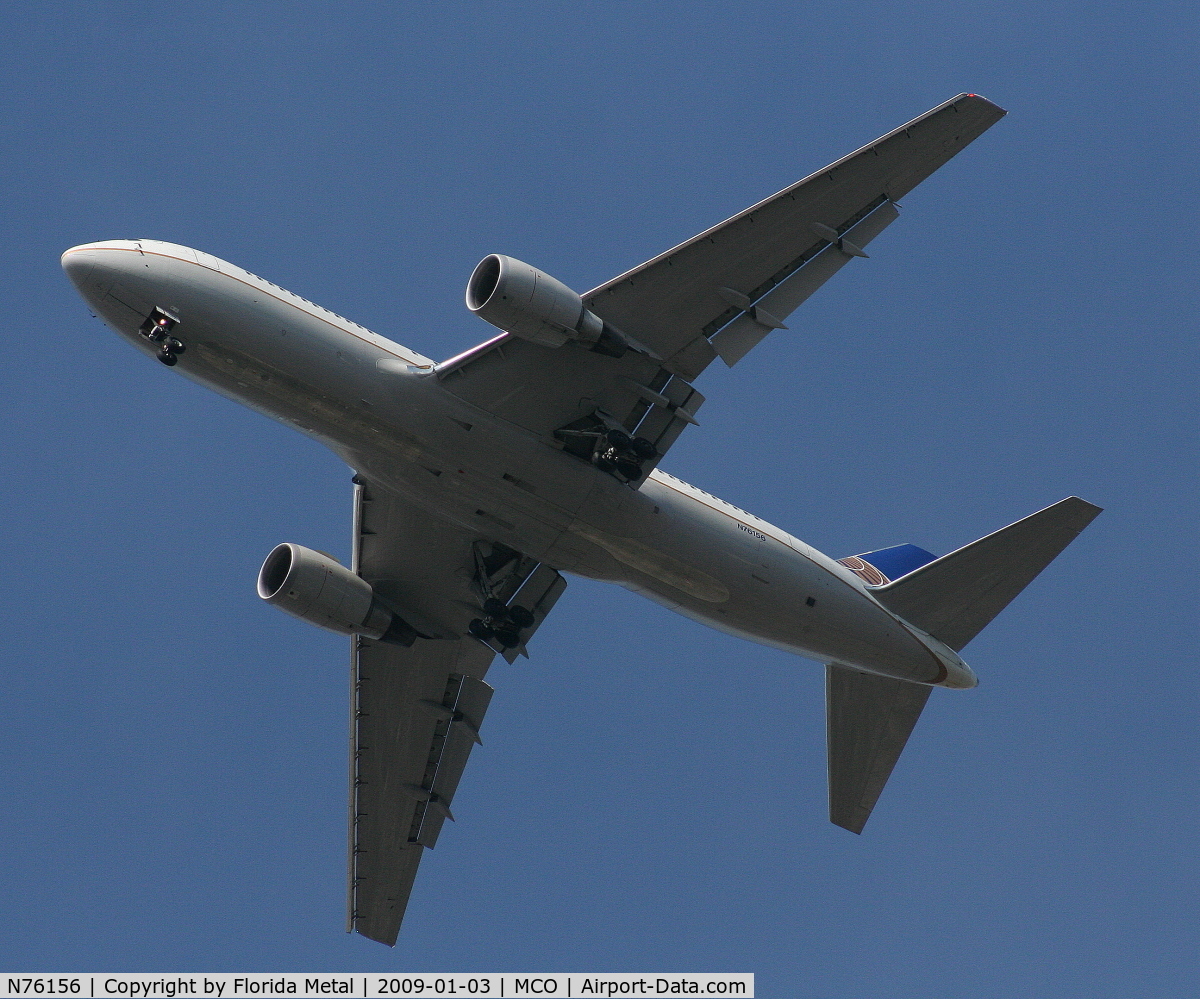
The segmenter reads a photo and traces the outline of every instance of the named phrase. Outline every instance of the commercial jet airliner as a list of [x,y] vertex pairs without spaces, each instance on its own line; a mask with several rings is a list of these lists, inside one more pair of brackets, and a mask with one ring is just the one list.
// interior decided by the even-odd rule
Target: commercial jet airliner
[[495,656],[515,661],[567,587],[563,572],[620,584],[708,626],[826,664],[829,814],[838,826],[861,832],[934,686],[965,690],[978,681],[958,652],[1100,512],[1096,505],[1071,497],[940,558],[910,544],[833,560],[786,532],[662,471],[658,465],[685,427],[696,424],[703,397],[692,384],[715,358],[734,366],[818,288],[898,217],[897,201],[1006,113],[982,97],[962,94],[707,231],[582,295],[527,263],[499,254],[486,256],[469,276],[465,304],[501,332],[466,352],[437,363],[223,260],[183,246],[145,239],[92,242],[65,251],[62,267],[96,314],[146,356],[326,444],[354,470],[353,545],[350,566],[297,544],[281,544],[268,554],[257,579],[259,597],[298,617],[352,637],[348,930],[394,945],[423,850],[436,844],[494,689],[483,679]]

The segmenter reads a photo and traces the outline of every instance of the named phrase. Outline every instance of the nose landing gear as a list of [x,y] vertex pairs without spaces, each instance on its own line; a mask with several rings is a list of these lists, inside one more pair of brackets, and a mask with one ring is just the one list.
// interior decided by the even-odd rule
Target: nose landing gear
[[178,355],[184,353],[186,349],[185,345],[176,337],[169,335],[178,324],[178,318],[160,307],[155,307],[138,330],[152,343],[159,345],[159,349],[156,355],[161,362],[169,366],[173,366],[178,363]]
[[186,348],[182,342],[173,337],[165,337],[161,343],[157,356],[160,361],[169,366],[173,366],[178,363],[178,354],[185,352]]

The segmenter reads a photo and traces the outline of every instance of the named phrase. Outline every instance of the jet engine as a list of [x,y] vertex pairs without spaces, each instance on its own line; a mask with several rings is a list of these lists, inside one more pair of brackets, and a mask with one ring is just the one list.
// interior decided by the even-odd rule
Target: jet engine
[[301,619],[343,634],[359,634],[371,639],[411,646],[417,636],[415,630],[378,600],[370,584],[328,556],[295,544],[283,543],[272,550],[261,567],[257,582],[258,595],[264,600]]
[[558,347],[572,339],[595,345],[604,331],[604,321],[584,307],[581,296],[556,279],[525,263],[505,255],[493,254],[484,258],[473,271],[466,290],[466,305],[475,314],[508,333],[550,347]]

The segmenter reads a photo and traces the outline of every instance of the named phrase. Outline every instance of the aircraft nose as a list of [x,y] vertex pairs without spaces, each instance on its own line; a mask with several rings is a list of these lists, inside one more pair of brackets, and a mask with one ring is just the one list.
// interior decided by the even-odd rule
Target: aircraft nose
[[130,247],[134,245],[125,241],[110,241],[83,244],[69,248],[62,254],[60,262],[66,275],[78,292],[95,312],[115,282],[122,280],[129,270]]
[[98,255],[97,251],[86,244],[67,249],[61,256],[61,266],[72,284],[83,294],[85,284],[97,261]]

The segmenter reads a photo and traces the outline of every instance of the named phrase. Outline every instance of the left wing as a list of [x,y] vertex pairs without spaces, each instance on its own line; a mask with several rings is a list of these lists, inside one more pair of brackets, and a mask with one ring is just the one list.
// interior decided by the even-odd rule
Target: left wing
[[447,389],[486,411],[541,436],[545,440],[637,487],[690,422],[704,399],[690,384],[717,356],[733,366],[834,273],[855,256],[899,214],[893,203],[1002,117],[1005,112],[979,96],[961,94],[730,219],[583,295],[582,302],[609,334],[592,345],[572,340],[553,348],[505,333],[434,368]]
[[724,327],[744,314],[765,335],[851,256],[866,256],[860,249],[896,216],[894,204],[1002,117],[1005,111],[978,95],[960,94],[748,209],[584,295],[584,303],[599,316],[650,347],[681,370],[697,373],[718,354],[731,365],[750,348],[738,334],[736,356],[726,356]]
[[[390,946],[395,943],[423,850],[434,846],[450,808],[493,691],[483,679],[497,651],[512,661],[545,617],[566,584],[556,572],[435,517],[392,494],[356,479],[354,569],[420,636],[408,647],[356,637],[352,638],[350,758],[348,928]],[[509,648],[505,627],[519,640]],[[514,614],[518,606],[529,614]]]

